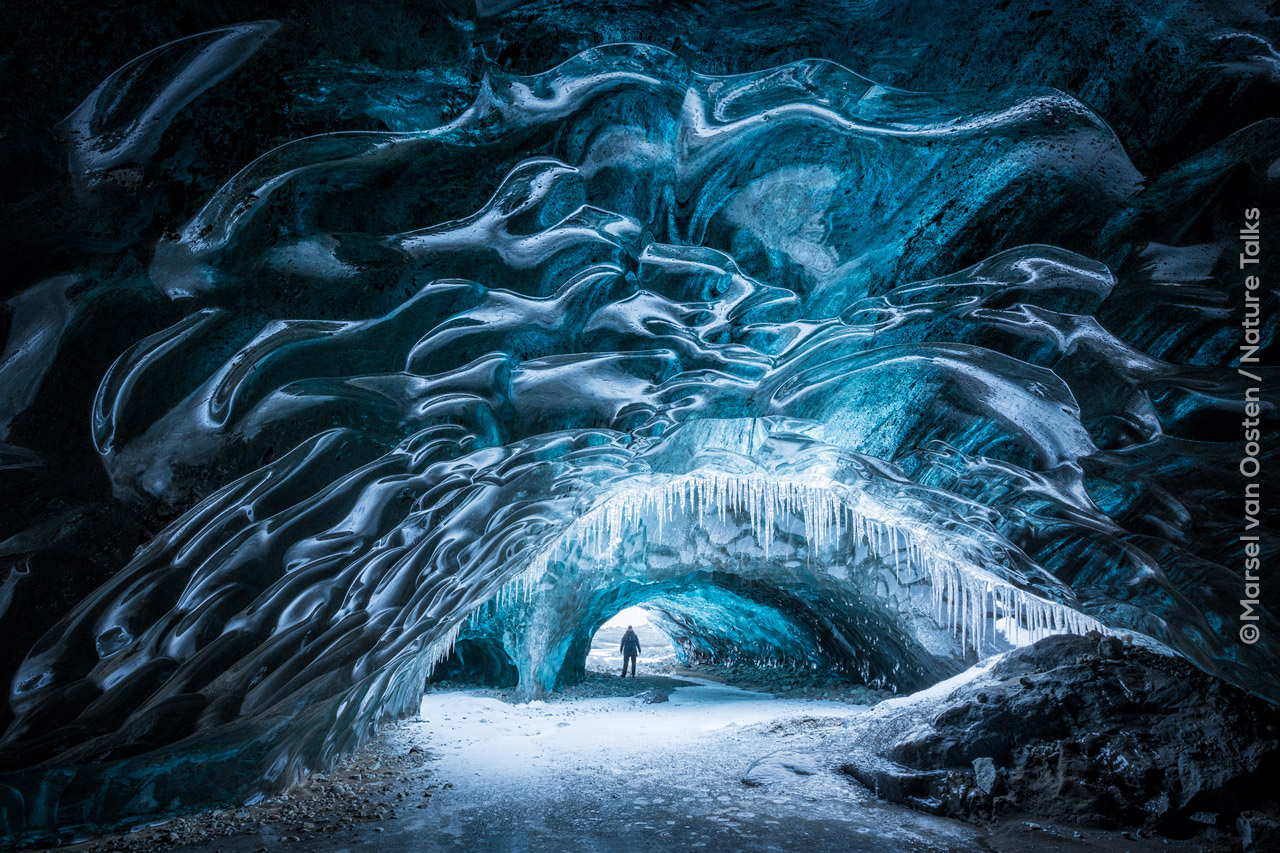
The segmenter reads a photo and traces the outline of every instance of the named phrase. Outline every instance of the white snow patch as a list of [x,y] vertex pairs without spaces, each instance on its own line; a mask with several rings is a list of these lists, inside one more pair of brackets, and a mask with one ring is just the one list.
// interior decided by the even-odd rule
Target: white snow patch
[[[821,747],[836,731],[850,737],[868,709],[839,702],[780,698],[691,677],[698,686],[674,688],[669,702],[650,706],[634,697],[610,697],[513,704],[463,691],[432,692],[423,697],[420,719],[393,730],[391,748],[426,747],[433,757],[424,780],[434,780],[435,794],[412,812],[412,829],[426,840],[445,838],[454,828],[501,845],[514,833],[522,837],[534,830],[548,844],[562,831],[574,836],[588,826],[610,838],[649,825],[668,828],[672,849],[692,848],[705,840],[745,850],[765,837],[777,842],[796,821],[816,821],[844,841],[873,833],[879,850],[976,849],[975,830],[883,803],[832,770]],[[744,784],[744,776],[754,771],[762,784]]]

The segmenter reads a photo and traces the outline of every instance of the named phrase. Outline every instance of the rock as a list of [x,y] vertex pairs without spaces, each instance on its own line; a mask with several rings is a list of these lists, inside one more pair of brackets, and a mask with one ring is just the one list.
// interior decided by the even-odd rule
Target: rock
[[637,695],[646,704],[655,704],[668,702],[669,698],[668,694],[655,688]]
[[1266,851],[1280,850],[1280,822],[1248,812],[1243,812],[1236,822],[1236,827],[1241,839],[1242,848],[1245,853],[1262,853]]
[[1113,636],[1104,636],[1098,643],[1097,649],[1099,657],[1104,660],[1113,660],[1118,661],[1123,659],[1125,655],[1125,648],[1123,642],[1120,638]]
[[774,783],[794,780],[796,776],[812,776],[818,772],[818,763],[814,756],[790,750],[780,750],[756,760],[748,768],[741,780],[743,784],[754,787],[758,787]]
[[1257,834],[1272,830],[1269,769],[1280,761],[1280,709],[1205,673],[1185,661],[1119,643],[1120,659],[1101,657],[1104,641],[1063,634],[1008,653],[990,669],[948,695],[899,705],[881,714],[873,711],[859,722],[860,739],[849,744],[843,770],[888,800],[966,820],[1016,817],[1152,831],[1179,837],[1207,834],[1233,823],[1243,808],[1255,810]]
[[981,757],[973,760],[972,764],[977,785],[986,795],[994,795],[1000,792],[996,789],[1001,781],[994,761],[988,757]]

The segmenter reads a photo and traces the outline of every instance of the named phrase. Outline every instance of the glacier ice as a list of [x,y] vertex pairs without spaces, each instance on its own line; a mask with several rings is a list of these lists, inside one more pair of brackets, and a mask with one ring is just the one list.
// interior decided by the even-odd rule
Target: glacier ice
[[[1036,83],[983,92],[923,92],[879,84],[825,59],[787,60],[745,73],[705,73],[675,51],[629,42],[593,48],[533,75],[488,67],[469,105],[437,121],[416,121],[434,108],[371,85],[369,108],[389,129],[321,133],[269,148],[204,195],[186,223],[39,283],[14,298],[0,384],[4,474],[46,496],[1,544],[0,619],[65,586],[65,598],[13,658],[8,725],[0,744],[0,831],[97,828],[245,798],[326,766],[389,719],[413,712],[434,666],[457,646],[514,673],[525,696],[538,697],[578,678],[594,629],[623,607],[644,603],[694,658],[813,668],[905,693],[930,686],[993,652],[1055,632],[1122,631],[1273,699],[1280,670],[1274,616],[1253,648],[1223,639],[1235,602],[1233,506],[1223,482],[1237,451],[1214,430],[1238,416],[1242,387],[1224,325],[1231,296],[1212,281],[1230,242],[1200,229],[1198,216],[1239,168],[1266,169],[1280,149],[1276,127],[1253,126],[1158,176],[1141,171],[1110,122],[1082,99]],[[69,119],[68,163],[87,210],[106,219],[119,169],[146,171],[191,155],[161,145],[177,116],[281,35],[266,22],[218,31],[152,51],[107,79]],[[308,70],[334,92],[352,93],[367,78],[339,62]],[[72,434],[48,427],[60,410],[76,411]],[[118,561],[91,552],[108,540]],[[1260,332],[1270,347],[1277,311]]]

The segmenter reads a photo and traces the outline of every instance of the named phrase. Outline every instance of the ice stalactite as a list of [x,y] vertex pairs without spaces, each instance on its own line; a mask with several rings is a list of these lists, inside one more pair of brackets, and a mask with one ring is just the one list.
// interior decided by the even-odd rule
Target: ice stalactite
[[744,474],[702,470],[664,478],[652,475],[610,493],[573,520],[555,540],[532,558],[527,569],[499,592],[500,608],[529,597],[555,564],[573,560],[579,565],[608,569],[615,563],[617,550],[640,524],[652,524],[661,540],[663,531],[681,523],[703,528],[711,521],[722,526],[736,520],[749,530],[759,552],[751,555],[765,563],[778,554],[778,536],[792,519],[799,519],[810,571],[821,571],[834,566],[852,567],[862,554],[891,570],[902,587],[919,578],[931,585],[931,614],[938,625],[958,636],[962,648],[981,655],[994,649],[987,625],[988,617],[1009,626],[1010,641],[1019,646],[1056,633],[1108,632],[1100,622],[1068,605],[1043,598],[1002,579],[965,556],[957,538],[941,542],[938,533],[849,484],[817,474],[788,477],[763,472]]
[[460,635],[467,626],[475,625],[475,610],[467,618],[459,621],[443,635],[432,641],[422,653],[421,658],[425,663],[427,677],[431,674],[440,663],[447,659],[455,647]]

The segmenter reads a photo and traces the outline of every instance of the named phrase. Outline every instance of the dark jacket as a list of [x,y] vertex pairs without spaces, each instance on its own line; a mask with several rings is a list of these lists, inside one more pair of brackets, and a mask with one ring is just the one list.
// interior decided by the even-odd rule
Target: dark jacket
[[634,631],[630,629],[624,633],[621,641],[620,650],[623,655],[637,655],[641,650],[640,643],[638,637]]

